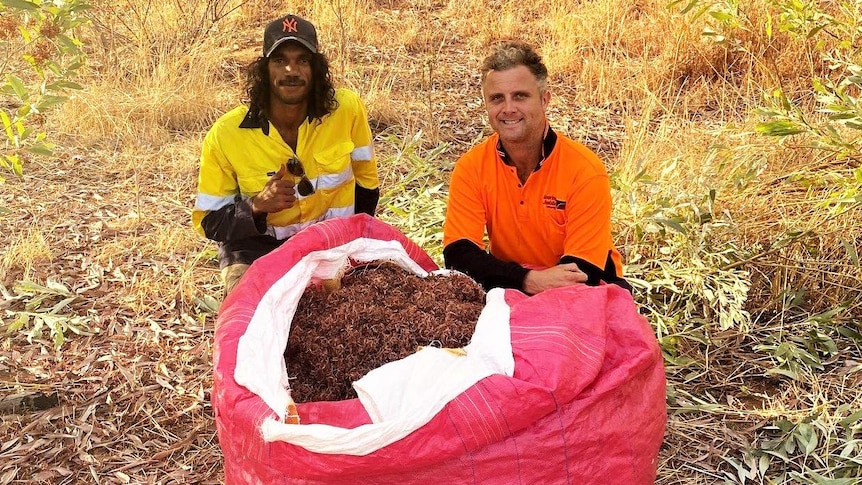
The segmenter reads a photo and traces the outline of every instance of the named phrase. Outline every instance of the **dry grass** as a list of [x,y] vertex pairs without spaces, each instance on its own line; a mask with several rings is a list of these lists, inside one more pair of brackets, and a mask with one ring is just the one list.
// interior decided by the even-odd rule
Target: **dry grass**
[[12,268],[19,268],[26,277],[32,273],[34,267],[51,261],[54,256],[44,234],[38,229],[28,228],[20,232],[14,232],[8,235],[8,246],[0,263],[0,274],[4,275]]
[[[711,229],[710,244],[732,244],[751,258],[739,267],[751,274],[752,286],[746,306],[754,318],[751,331],[716,330],[714,322],[680,322],[668,361],[670,422],[659,465],[659,484],[736,483],[737,472],[728,459],[740,462],[774,436],[776,422],[816,423],[822,444],[846,431],[837,423],[862,406],[857,388],[861,353],[853,340],[842,341],[841,354],[823,355],[824,371],[803,370],[797,380],[766,375],[776,361],[757,347],[774,335],[797,336],[824,329],[807,318],[845,304],[830,324],[857,330],[862,310],[860,265],[848,256],[862,252],[858,210],[837,214],[826,204],[837,176],[847,176],[853,163],[823,158],[819,152],[746,134],[754,125],[751,110],[761,102],[760,94],[779,87],[803,105],[811,104],[809,75],[833,75],[806,44],[779,32],[769,39],[763,32],[769,2],[758,0],[744,5],[745,25],[729,50],[699,36],[705,19],[689,23],[658,0],[600,0],[579,3],[458,0],[331,0],[301,2],[294,11],[315,21],[338,82],[363,94],[377,135],[387,201],[380,217],[410,231],[421,225],[429,253],[440,255],[433,233],[440,211],[449,167],[464,150],[488,133],[476,71],[487,45],[504,38],[520,38],[538,45],[552,72],[552,126],[590,146],[605,160],[620,188],[614,215],[619,243],[625,254],[642,256],[640,264],[664,257],[655,241],[639,233],[656,209],[690,210],[715,189],[715,212],[727,224]],[[214,315],[206,308],[222,296],[213,244],[201,239],[190,227],[201,138],[214,119],[241,100],[242,66],[259,54],[261,28],[285,6],[272,0],[165,2],[95,2],[92,27],[81,32],[91,59],[84,89],[44,122],[63,147],[52,160],[31,160],[22,179],[1,186],[0,283],[6,297],[0,304],[6,326],[31,298],[15,292],[15,283],[59,281],[77,297],[59,313],[82,319],[92,335],[74,336],[57,352],[46,333],[29,341],[23,330],[6,335],[0,344],[0,390],[58,391],[60,407],[21,415],[0,416],[0,483],[219,483],[223,475],[209,400]],[[397,213],[399,195],[386,188],[411,179],[409,197],[423,203],[422,192],[435,199],[409,217]],[[800,463],[771,457],[769,472],[775,483],[790,483],[787,472],[799,470]],[[822,472],[832,451],[820,449],[805,462]],[[793,231],[811,234],[778,247],[775,242]],[[804,303],[789,306],[787,294],[805,291]],[[418,146],[408,146],[418,132]]]

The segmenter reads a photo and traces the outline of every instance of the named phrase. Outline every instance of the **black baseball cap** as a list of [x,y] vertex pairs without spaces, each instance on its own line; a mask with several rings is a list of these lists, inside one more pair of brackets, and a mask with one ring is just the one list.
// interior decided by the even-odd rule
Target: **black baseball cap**
[[264,57],[269,57],[276,48],[286,41],[294,41],[298,42],[314,53],[318,53],[318,41],[315,27],[308,21],[302,18],[290,14],[270,22],[265,29],[263,47],[263,53]]

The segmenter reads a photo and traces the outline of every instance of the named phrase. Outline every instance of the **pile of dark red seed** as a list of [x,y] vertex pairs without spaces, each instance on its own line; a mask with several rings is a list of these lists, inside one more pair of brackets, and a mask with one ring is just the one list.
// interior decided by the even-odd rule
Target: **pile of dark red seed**
[[341,288],[328,294],[318,287],[309,287],[302,296],[293,320],[285,357],[293,398],[296,402],[335,401],[357,397],[350,384],[370,371],[386,363],[406,357],[424,346],[459,348],[468,344],[485,301],[485,291],[469,277],[459,274],[419,277],[390,262],[378,262],[369,265],[353,268],[341,279]]

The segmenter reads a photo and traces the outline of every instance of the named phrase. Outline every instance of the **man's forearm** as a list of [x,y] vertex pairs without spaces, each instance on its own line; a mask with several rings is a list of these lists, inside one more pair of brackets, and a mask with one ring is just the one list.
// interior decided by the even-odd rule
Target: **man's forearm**
[[229,204],[217,210],[208,212],[201,221],[201,226],[207,238],[219,242],[242,239],[263,234],[266,230],[266,215],[264,214],[256,218],[252,216],[251,200],[237,197],[233,204]]
[[576,263],[581,271],[586,274],[588,278],[586,283],[587,285],[596,286],[602,281],[609,284],[615,284],[632,292],[631,286],[621,277],[617,276],[616,269],[609,252],[606,264],[604,269],[601,268],[583,259],[572,256],[565,256],[560,260],[559,264],[572,263]]
[[497,287],[522,289],[524,280],[528,270],[517,263],[504,262],[491,255],[468,240],[462,239],[446,246],[443,251],[445,267],[463,272],[473,278],[487,290]]
[[355,190],[355,214],[364,213],[375,216],[377,206],[380,192],[379,188],[373,189],[367,189],[356,183]]

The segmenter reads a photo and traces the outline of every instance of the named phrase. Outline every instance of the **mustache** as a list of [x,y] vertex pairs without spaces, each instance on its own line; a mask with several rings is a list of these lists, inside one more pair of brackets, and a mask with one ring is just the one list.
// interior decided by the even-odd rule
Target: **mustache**
[[300,78],[296,77],[287,77],[289,78],[282,79],[277,82],[277,86],[305,86],[306,82]]

